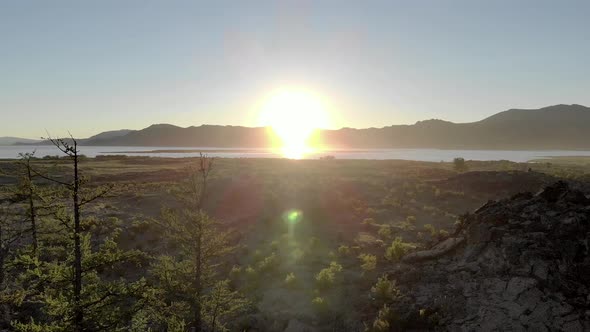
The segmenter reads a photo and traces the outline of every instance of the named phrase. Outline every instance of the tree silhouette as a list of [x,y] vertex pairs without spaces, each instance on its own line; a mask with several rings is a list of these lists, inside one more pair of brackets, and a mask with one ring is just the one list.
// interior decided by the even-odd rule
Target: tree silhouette
[[[48,240],[48,249],[42,260],[33,260],[23,279],[35,281],[37,293],[34,297],[36,301],[42,303],[46,316],[37,322],[15,322],[14,329],[21,331],[39,330],[56,331],[117,331],[130,322],[122,316],[129,315],[128,311],[133,309],[129,299],[142,291],[143,280],[128,282],[122,279],[113,281],[105,281],[100,275],[115,269],[122,264],[139,258],[142,254],[137,251],[124,251],[119,248],[116,240],[120,230],[116,225],[100,224],[100,227],[111,230],[105,237],[92,241],[89,222],[83,218],[84,207],[100,198],[107,196],[113,187],[109,185],[94,187],[88,185],[88,179],[82,176],[80,170],[81,157],[76,139],[49,139],[66,157],[65,161],[71,164],[71,175],[57,177],[36,171],[36,175],[48,181],[58,188],[52,198],[58,202],[53,217],[60,227],[60,236]],[[126,307],[122,307],[123,299],[128,302]],[[70,204],[61,204],[62,200]]]
[[[216,281],[222,279],[217,276],[219,259],[234,249],[229,243],[230,232],[221,230],[217,221],[209,217],[203,209],[206,198],[209,176],[214,164],[214,159],[201,155],[196,168],[190,168],[187,181],[176,187],[175,197],[182,208],[174,209],[164,208],[159,223],[169,244],[180,249],[177,256],[165,255],[160,256],[152,269],[152,273],[156,280],[156,285],[161,291],[164,299],[163,310],[170,310],[173,303],[186,302],[189,308],[184,316],[177,311],[172,315],[178,315],[177,320],[183,320],[188,321],[191,328],[198,332],[203,331],[206,324],[212,331],[217,324],[222,308],[235,307],[236,303],[241,303],[237,293],[229,291],[226,284],[219,284],[215,287]],[[214,309],[212,315],[208,323],[204,322],[203,315],[212,305]],[[211,304],[210,301],[217,301],[216,304]]]

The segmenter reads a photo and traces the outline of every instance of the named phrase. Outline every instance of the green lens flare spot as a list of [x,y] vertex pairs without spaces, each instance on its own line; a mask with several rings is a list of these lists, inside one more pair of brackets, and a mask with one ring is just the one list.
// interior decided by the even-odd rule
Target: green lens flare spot
[[284,218],[287,222],[291,224],[295,224],[299,222],[301,220],[302,216],[302,212],[298,210],[289,210],[284,214]]

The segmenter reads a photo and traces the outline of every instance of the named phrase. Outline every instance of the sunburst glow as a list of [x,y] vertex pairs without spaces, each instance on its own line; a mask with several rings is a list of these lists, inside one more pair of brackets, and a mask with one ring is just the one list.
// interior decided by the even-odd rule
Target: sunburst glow
[[299,159],[314,150],[309,141],[314,131],[320,128],[325,128],[329,126],[329,118],[323,101],[319,96],[308,91],[300,89],[281,89],[270,95],[265,101],[260,112],[260,123],[265,126],[269,126],[280,142],[275,142],[277,146],[281,149],[281,153],[288,158]]

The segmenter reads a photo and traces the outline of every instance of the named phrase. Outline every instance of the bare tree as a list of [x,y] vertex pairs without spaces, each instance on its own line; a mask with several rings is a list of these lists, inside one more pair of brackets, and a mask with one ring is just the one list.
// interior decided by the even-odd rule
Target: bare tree
[[36,203],[36,198],[37,194],[34,179],[36,171],[33,170],[32,163],[32,159],[34,159],[34,152],[30,153],[23,153],[19,154],[19,159],[17,163],[20,167],[21,165],[22,173],[20,177],[19,193],[25,197],[28,205],[28,213],[27,213],[30,224],[32,248],[33,250],[33,254],[37,254],[38,244],[38,236],[37,215],[38,211]]

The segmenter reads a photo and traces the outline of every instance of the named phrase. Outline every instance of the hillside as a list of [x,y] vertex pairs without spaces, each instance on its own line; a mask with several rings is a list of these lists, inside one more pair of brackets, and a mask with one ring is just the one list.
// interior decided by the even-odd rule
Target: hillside
[[[427,148],[450,149],[547,150],[590,150],[590,107],[575,105],[558,105],[537,109],[513,109],[498,113],[480,121],[469,123],[456,123],[440,120],[430,120],[420,121],[412,125],[394,125],[382,128],[323,130],[319,132],[318,141],[320,145],[329,148]],[[271,146],[267,129],[238,126],[205,125],[184,128],[168,124],[156,124],[141,130],[123,130],[106,132],[78,142],[83,145],[109,146],[200,147],[248,148],[261,148]]]
[[104,140],[116,138],[124,136],[134,131],[135,130],[123,129],[121,130],[115,130],[103,132],[99,134],[92,136],[91,137],[87,139],[87,141],[92,142],[98,142],[102,140]]
[[32,144],[40,142],[40,140],[29,139],[25,138],[11,137],[0,137],[0,146],[5,145],[13,145],[17,144],[22,143]]
[[513,109],[499,113],[480,121],[471,123],[455,123],[439,120],[420,121],[413,125],[399,125],[376,129],[367,129],[359,130],[351,129],[323,132],[324,141],[329,145],[360,147],[391,148],[433,148],[478,149],[585,149],[590,148],[590,108],[579,105],[558,105],[534,110]]
[[[557,105],[534,110],[512,109],[473,123],[455,123],[439,120],[420,121],[413,125],[396,125],[382,128],[325,130],[320,132],[319,139],[322,145],[334,148],[429,148],[476,149],[590,149],[590,108],[579,105]],[[269,145],[266,129],[234,126],[216,126],[208,125],[184,128],[163,124],[159,124],[119,137],[88,142],[93,145],[143,146],[200,146],[223,147],[265,147]]]
[[184,128],[168,124],[156,124],[141,130],[133,131],[121,137],[91,141],[85,142],[90,145],[136,146],[180,146],[189,147],[193,146],[226,147],[262,147],[267,146],[267,140],[265,128],[252,128],[236,126],[227,126],[205,125],[197,127],[192,127]]

